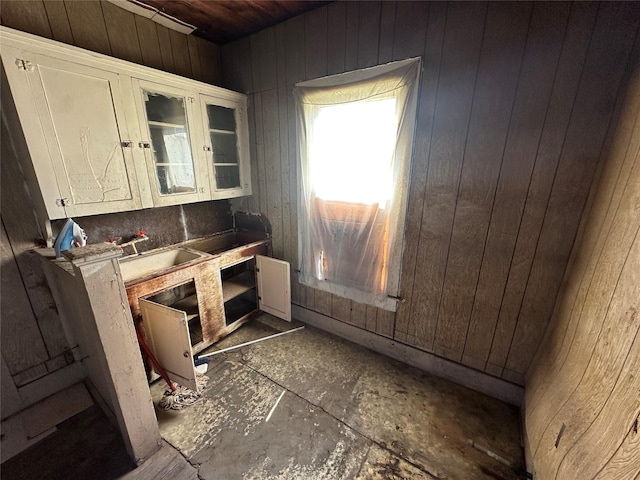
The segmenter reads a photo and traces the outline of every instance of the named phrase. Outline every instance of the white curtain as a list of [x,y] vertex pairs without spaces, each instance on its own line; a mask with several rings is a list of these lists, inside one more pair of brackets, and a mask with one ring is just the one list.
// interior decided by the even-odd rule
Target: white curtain
[[415,58],[300,83],[294,87],[300,155],[299,182],[299,280],[303,284],[364,303],[395,311],[399,285],[403,236],[408,193],[420,69],[420,58]]

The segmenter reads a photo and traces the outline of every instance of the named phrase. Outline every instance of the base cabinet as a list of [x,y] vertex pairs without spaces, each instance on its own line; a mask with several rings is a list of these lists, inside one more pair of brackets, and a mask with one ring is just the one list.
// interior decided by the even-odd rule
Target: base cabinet
[[[215,290],[198,291],[197,282],[191,279],[172,285],[139,298],[139,309],[149,347],[160,364],[165,369],[172,380],[193,390],[197,390],[194,366],[193,355],[237,329],[259,311],[264,311],[291,322],[290,284],[289,263],[262,255],[254,255],[229,263],[214,259],[210,263],[215,263],[218,277]],[[202,298],[205,294],[216,298]]]

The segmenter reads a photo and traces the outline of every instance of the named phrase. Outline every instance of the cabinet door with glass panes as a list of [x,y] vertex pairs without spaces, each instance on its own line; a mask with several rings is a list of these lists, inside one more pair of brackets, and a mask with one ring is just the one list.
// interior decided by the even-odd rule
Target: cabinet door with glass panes
[[251,194],[247,119],[246,118],[246,97],[239,95],[237,100],[222,99],[204,95],[200,95],[204,129],[205,150],[212,190],[211,195],[213,199],[228,198]]
[[134,79],[133,83],[136,99],[136,108],[142,137],[138,145],[144,150],[151,186],[151,191],[154,205],[159,206],[189,203],[211,198],[206,168],[200,158],[201,152],[197,147],[197,139],[200,126],[196,93],[170,86]]

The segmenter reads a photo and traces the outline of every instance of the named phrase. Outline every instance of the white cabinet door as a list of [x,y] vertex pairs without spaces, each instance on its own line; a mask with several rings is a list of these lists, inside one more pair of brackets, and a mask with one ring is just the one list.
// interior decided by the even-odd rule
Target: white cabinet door
[[155,206],[162,206],[187,203],[211,199],[207,169],[203,157],[204,153],[198,140],[201,128],[198,107],[196,103],[197,93],[180,88],[134,79],[132,81],[138,118],[142,137],[138,144],[145,153],[148,174],[151,184],[151,192]]
[[149,346],[160,365],[165,369],[172,380],[192,390],[197,391],[196,377],[191,349],[191,343],[187,323],[187,316],[185,312],[144,299],[140,299],[140,308]]
[[206,153],[207,165],[211,181],[212,195],[213,199],[229,198],[251,194],[248,134],[248,125],[246,115],[246,99],[242,98],[237,100],[223,99],[207,95],[200,95],[200,101],[204,139],[203,149]]
[[287,321],[291,321],[290,275],[290,266],[288,262],[260,255],[256,255],[256,271],[259,309],[278,317]]
[[[136,209],[141,207],[139,190],[134,162],[132,145],[127,143],[131,138],[125,119],[119,74],[30,52],[21,52],[22,61],[29,62],[29,68],[10,70],[8,77],[14,95],[30,94],[31,98],[16,98],[16,103],[33,102],[40,122],[34,123],[32,118],[20,118],[28,144],[46,143],[48,157],[33,157],[35,171],[40,185],[47,185],[51,180],[46,178],[53,167],[58,190],[43,189],[43,197],[52,218],[58,218]],[[29,92],[17,86],[15,82],[23,82],[29,86]],[[64,206],[64,214],[58,209]]]

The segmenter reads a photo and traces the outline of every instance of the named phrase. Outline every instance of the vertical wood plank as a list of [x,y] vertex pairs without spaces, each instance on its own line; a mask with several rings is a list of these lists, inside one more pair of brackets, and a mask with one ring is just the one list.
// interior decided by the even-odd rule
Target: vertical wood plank
[[290,213],[291,248],[292,262],[292,300],[301,305],[306,305],[306,287],[300,285],[298,281],[299,273],[298,230],[297,226],[298,218],[298,170],[299,154],[296,130],[296,112],[291,90],[293,84],[305,79],[306,66],[305,59],[305,21],[304,16],[299,16],[285,22],[286,49],[285,54],[286,80],[288,88],[288,121],[289,184],[291,206]]
[[223,71],[222,67],[221,50],[219,46],[213,43],[197,37],[198,49],[200,60],[201,75],[204,82],[214,85],[221,86],[223,81],[222,78]]
[[371,2],[363,3],[360,8],[360,14],[358,32],[358,60],[357,62],[358,68],[364,68],[376,65],[378,57],[378,49],[380,32],[381,2],[375,1]]
[[454,217],[443,289],[434,342],[434,352],[460,362],[464,347],[491,211],[497,181],[500,170],[525,45],[532,4],[490,3],[488,9],[469,126],[467,136],[461,176],[458,188]]
[[285,87],[287,83],[286,74],[287,73],[286,66],[286,23],[280,23],[275,26],[275,43],[276,65],[276,84],[278,88]]
[[457,189],[459,181],[470,114],[484,24],[486,3],[468,4],[450,3],[448,7],[440,73],[440,77],[451,81],[439,83],[432,136],[417,256],[417,264],[427,271],[429,275],[416,274],[411,301],[411,316],[416,322],[416,337],[420,340],[417,346],[432,349],[438,312],[444,281],[446,264],[454,213]]
[[345,62],[345,70],[348,71],[353,70],[357,68],[358,52],[358,42],[359,34],[358,30],[359,26],[359,11],[361,2],[347,2],[346,17],[346,39]]
[[[294,257],[292,252],[291,215],[291,196],[298,192],[290,190],[290,175],[289,142],[289,113],[287,88],[283,86],[277,89],[278,101],[279,129],[279,151],[281,172],[279,181],[281,186],[281,198],[282,210],[281,214],[283,259],[291,262]],[[286,73],[285,65],[282,65],[282,70]]]
[[524,292],[543,219],[570,117],[588,48],[598,7],[590,3],[573,3],[572,10],[559,63],[538,149],[514,252],[495,330],[486,371],[501,377]]
[[[605,142],[608,156],[597,184],[591,190],[578,235],[549,330],[527,377],[525,409],[527,436],[539,474],[553,478],[563,478],[571,469],[571,475],[582,478],[633,478],[638,472],[638,450],[629,451],[629,432],[639,438],[634,431],[640,410],[640,380],[636,373],[640,367],[640,317],[636,314],[639,309],[640,218],[637,213],[640,202],[640,79],[637,62],[640,40],[636,34],[636,42],[625,77],[630,77],[627,94],[619,98],[613,122]],[[563,424],[568,427],[558,441],[557,431]]]
[[286,22],[286,43],[287,47],[286,54],[287,78],[287,85],[292,85],[305,79],[306,66],[305,63],[305,16],[298,16]]
[[[12,128],[13,123],[7,125],[6,119],[18,118],[8,90],[2,86],[2,100],[3,116],[0,149],[2,161],[0,161],[0,211],[2,222],[7,234],[8,242],[3,241],[3,245],[9,245],[16,262],[22,282],[29,298],[32,313],[37,322],[39,332],[28,328],[29,311],[24,311],[25,332],[26,338],[19,340],[34,344],[35,352],[43,353],[38,346],[42,340],[49,359],[61,354],[69,348],[60,318],[42,269],[42,257],[33,251],[37,241],[44,237],[36,218],[36,210],[31,196],[25,187],[27,183],[20,159],[28,158],[27,146],[21,133]],[[24,383],[47,373],[44,365],[40,366],[36,365],[23,375]],[[28,351],[23,355],[30,356]],[[20,210],[14,207],[20,205]]]
[[74,41],[65,6],[64,1],[60,0],[47,0],[44,4],[53,39],[61,42],[73,45]]
[[377,332],[377,317],[378,309],[373,306],[367,305],[366,308],[365,325],[365,329],[371,332]]
[[[424,48],[429,7],[429,2],[413,1],[397,2],[394,34],[393,53],[393,59],[398,60],[417,56],[422,54]],[[476,22],[481,23],[480,19],[485,17],[482,14],[476,18]]]
[[93,51],[109,55],[111,54],[111,49],[104,19],[104,15],[101,7],[101,3],[96,1],[81,2],[66,0],[65,5],[75,45]]
[[258,209],[257,212],[267,214],[268,209],[267,202],[267,192],[266,185],[264,133],[264,118],[263,93],[255,93],[254,98],[255,126],[256,160],[253,165],[255,168],[258,181],[257,204]]
[[264,91],[273,89],[277,87],[276,68],[276,48],[275,28],[269,28],[261,31],[252,38],[251,46],[252,48],[252,63],[255,69],[254,74],[254,91]]
[[101,1],[104,18],[112,54],[113,56],[136,63],[142,63],[142,56],[138,38],[134,14],[123,9],[109,2]]
[[250,143],[251,169],[252,195],[248,198],[249,208],[250,212],[260,212],[259,197],[260,199],[260,183],[258,179],[257,154],[257,143],[258,135],[256,129],[256,124],[258,120],[258,113],[256,110],[255,100],[256,94],[250,94],[248,98],[249,135],[252,140]]
[[314,307],[315,311],[323,314],[329,316],[331,315],[332,295],[328,292],[323,291],[319,290],[315,290],[315,300]]
[[390,311],[381,309],[378,309],[377,315],[376,328],[376,332],[380,335],[388,337],[393,338],[394,334],[394,330],[395,312]]
[[341,73],[345,71],[346,34],[346,17],[347,3],[343,2],[333,2],[327,6],[328,25],[327,36],[327,75]]
[[306,67],[306,78],[308,79],[321,77],[327,75],[327,8],[323,7],[304,14],[305,22],[305,45]]
[[1,12],[3,25],[19,30],[48,38],[52,38],[52,32],[45,7],[45,3],[41,0],[18,0],[14,1],[8,1],[2,2],[2,7]]
[[[614,454],[593,479],[595,480],[620,479],[631,478],[638,479],[640,476],[640,461],[638,458],[638,452],[640,452],[640,436],[635,430],[635,425],[640,422],[640,411],[639,409],[634,419],[626,423],[631,425],[624,439],[616,449]],[[622,405],[626,408],[633,399],[631,398]],[[635,379],[637,384],[637,376],[629,378],[630,383]],[[614,410],[614,414],[616,418],[620,418],[620,415]],[[640,385],[636,385],[636,390],[640,389]],[[606,418],[606,411],[602,418]],[[615,433],[619,434],[619,430]],[[612,410],[616,408],[615,405]]]
[[276,258],[282,259],[284,255],[283,238],[282,186],[280,150],[280,134],[279,130],[280,122],[278,104],[278,90],[271,89],[262,93],[262,112],[264,152],[265,183],[266,191],[266,209],[262,210],[267,214],[273,233],[272,240],[273,253]]
[[191,35],[186,36],[189,56],[191,66],[192,76],[191,78],[198,80],[203,81],[202,71],[200,59],[199,45],[198,38]]
[[[2,294],[0,298],[2,313],[1,324],[2,334],[1,338],[2,356],[10,374],[14,375],[37,365],[49,359],[37,322],[32,310],[29,299],[23,283],[3,224],[0,233],[0,254],[1,266],[0,271]],[[4,161],[8,158],[3,155]]]
[[287,87],[288,93],[287,99],[288,125],[288,144],[289,174],[290,210],[290,242],[292,267],[291,271],[292,277],[292,298],[298,298],[299,287],[298,280],[299,261],[298,248],[298,230],[297,225],[299,212],[298,211],[298,198],[299,194],[298,187],[298,156],[299,154],[296,131],[296,114],[295,103],[291,93],[291,87]]
[[347,323],[349,323],[350,319],[350,301],[342,297],[334,295],[332,296],[331,315],[332,317]]
[[[393,47],[395,31],[396,2],[385,2],[382,2],[380,21],[380,30],[378,56],[378,64],[382,64],[390,62],[393,57]],[[433,8],[432,3],[429,9]]]
[[150,67],[163,70],[164,68],[161,50],[158,35],[156,27],[156,23],[149,19],[136,15],[135,17],[135,21],[141,53],[142,63]]
[[361,328],[366,329],[367,310],[367,306],[363,304],[353,301],[351,301],[351,311],[349,323],[356,326]]
[[237,45],[237,52],[235,56],[235,61],[239,64],[238,71],[240,72],[239,81],[239,87],[241,92],[257,92],[257,88],[254,84],[254,75],[253,68],[252,51],[250,38],[244,38],[239,41]]
[[237,46],[238,46],[237,42],[233,42],[220,47],[220,51],[222,70],[223,83],[221,84],[226,88],[238,90],[240,89],[236,86],[239,84],[239,72],[236,67],[235,57],[236,57]]
[[[527,382],[531,389],[528,399],[527,415],[531,422],[530,435],[532,445],[537,444],[548,422],[550,410],[548,404],[549,392],[570,388],[579,381],[576,377],[566,376],[576,367],[569,360],[574,345],[579,346],[578,350],[591,351],[600,332],[606,331],[606,327],[594,314],[593,306],[598,300],[603,302],[609,297],[615,283],[610,277],[615,274],[615,265],[627,260],[619,258],[611,262],[611,255],[620,255],[624,252],[624,245],[629,243],[628,225],[622,226],[619,217],[626,216],[628,221],[629,199],[637,195],[632,180],[640,167],[640,79],[636,77],[630,86],[630,93],[625,100],[624,111],[616,128],[612,128],[613,145],[597,188],[593,189],[589,208],[585,214],[580,230],[580,236],[572,254],[572,261],[568,268],[565,282],[567,286],[561,294],[554,316],[554,321],[544,344],[538,353],[535,366]],[[638,226],[638,218],[631,221],[632,225]],[[553,412],[557,411],[554,404]]]
[[427,178],[428,158],[431,147],[437,94],[440,74],[447,8],[447,4],[443,2],[431,2],[424,56],[424,70],[421,80],[421,93],[418,106],[416,131],[420,132],[415,139],[411,179],[405,227],[405,243],[402,262],[402,273],[400,281],[400,294],[404,301],[399,303],[396,318],[396,330],[394,334],[398,340],[415,345],[417,331],[423,323],[423,319],[411,316],[412,299],[415,279],[421,269],[417,257],[423,211],[423,203]]
[[[535,256],[506,365],[511,370],[524,374],[544,332],[554,306],[557,293],[575,237],[581,214],[600,153],[624,72],[630,56],[640,17],[635,4],[616,3],[601,5],[583,75],[564,145]],[[613,32],[608,27],[613,24],[618,25]]]
[[[629,410],[624,413],[625,407],[618,403],[619,408],[604,420],[609,424],[621,416],[625,422],[640,409],[640,399],[628,389],[633,380],[629,375],[629,356],[639,358],[640,350],[640,321],[636,320],[636,307],[640,308],[640,272],[637,267],[640,263],[640,243],[635,226],[635,244],[631,249],[620,273],[614,276],[617,286],[611,297],[600,298],[598,306],[591,301],[585,305],[585,315],[592,321],[597,320],[608,327],[600,332],[592,349],[574,350],[576,354],[571,357],[578,360],[567,387],[556,390],[558,395],[568,391],[567,397],[559,396],[560,404],[557,412],[548,424],[540,440],[537,454],[546,456],[547,460],[540,470],[540,474],[572,469],[584,471],[590,477],[595,474],[600,466],[595,458],[589,461],[583,453],[572,454],[571,450],[582,441],[588,447],[593,443],[580,437],[592,426],[593,418],[583,413],[585,398],[597,416],[608,402],[627,400]],[[621,376],[627,378],[626,384],[618,387],[625,391],[623,398],[613,399],[612,394]],[[557,433],[563,424],[572,426],[563,435],[563,441],[556,447]],[[605,247],[610,251],[624,250],[630,247],[626,244]],[[617,432],[620,442],[624,434],[623,426],[619,424]],[[634,362],[636,373],[640,367],[640,358]],[[602,429],[599,436],[595,431],[591,436],[598,435],[598,447],[605,447],[599,441]],[[636,201],[640,201],[640,191],[635,195]],[[589,456],[600,457],[591,452]],[[579,460],[580,464],[576,465],[575,460]],[[627,375],[622,374],[626,368]]]
[[[624,182],[630,176],[640,150],[640,78],[636,75],[632,80],[626,97],[621,99],[619,107],[621,113],[616,127],[611,129],[609,136],[613,138],[607,161],[604,164],[604,172],[598,181],[598,188],[592,192],[578,235],[579,240],[576,244],[566,274],[567,280],[554,312],[552,328],[548,329],[543,347],[536,353],[536,367],[526,381],[531,392],[528,396],[527,404],[529,417],[534,419],[538,413],[538,404],[553,387],[564,365],[579,326],[582,308],[588,296],[596,268],[600,265],[599,260],[624,194]],[[581,251],[581,256],[576,255],[575,251]]]
[[[497,320],[522,213],[552,89],[570,10],[570,3],[535,3],[515,101],[499,178],[476,292],[462,362],[479,370],[485,369]],[[531,91],[537,91],[536,95],[531,95]]]
[[156,25],[157,34],[160,47],[160,53],[162,58],[163,70],[174,73],[177,73],[174,58],[170,35],[169,30],[165,27],[160,25]]
[[260,51],[259,53],[261,40],[259,33],[246,38],[250,42],[251,56],[250,55],[251,62],[252,86],[253,86],[252,91],[257,93],[258,92],[262,92],[264,89],[261,83],[262,79],[260,65],[260,57],[259,59]]
[[175,73],[192,79],[192,71],[186,35],[170,29],[169,34],[175,67]]

